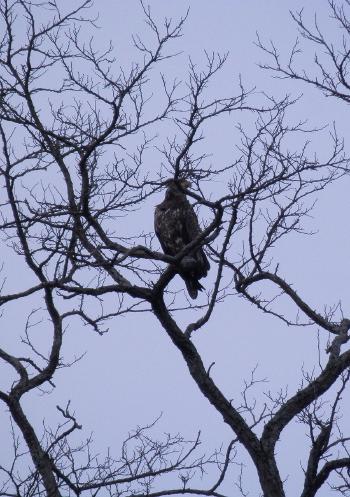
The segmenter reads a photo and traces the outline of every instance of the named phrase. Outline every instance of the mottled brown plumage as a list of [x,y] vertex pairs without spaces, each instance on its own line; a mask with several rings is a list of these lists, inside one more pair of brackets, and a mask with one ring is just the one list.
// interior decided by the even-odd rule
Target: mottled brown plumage
[[[197,217],[191,205],[182,189],[188,187],[189,183],[185,180],[168,180],[165,198],[162,203],[156,206],[155,213],[155,232],[161,244],[164,253],[168,255],[175,256],[187,245],[201,233]],[[203,286],[198,281],[207,275],[210,264],[201,246],[193,250],[183,258],[178,267],[178,272],[185,282],[189,294],[192,299],[196,299],[198,295],[198,290],[203,290]]]

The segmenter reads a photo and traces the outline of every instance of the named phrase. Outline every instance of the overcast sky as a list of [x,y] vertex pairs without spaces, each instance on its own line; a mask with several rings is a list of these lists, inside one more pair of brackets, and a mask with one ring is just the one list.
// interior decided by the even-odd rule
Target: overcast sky
[[[202,396],[190,377],[181,356],[152,316],[134,315],[121,317],[112,325],[109,334],[101,337],[86,328],[70,326],[64,349],[67,360],[86,351],[86,356],[68,371],[57,372],[56,388],[50,398],[30,395],[26,401],[30,407],[31,418],[39,428],[44,410],[50,420],[55,405],[71,399],[78,418],[87,434],[93,430],[98,451],[113,445],[117,454],[119,444],[131,428],[150,422],[162,412],[158,430],[193,436],[200,428],[209,447],[227,444],[232,436],[220,417]],[[298,33],[288,10],[305,8],[305,15],[312,21],[315,10],[326,32],[335,37],[339,35],[334,25],[327,21],[327,5],[319,0],[220,0],[216,2],[208,0],[151,0],[150,5],[156,18],[182,16],[190,9],[183,36],[170,47],[178,56],[163,66],[170,76],[184,77],[189,56],[200,65],[203,61],[203,50],[229,53],[227,64],[214,90],[225,93],[237,84],[239,74],[247,86],[280,96],[286,93],[303,96],[293,117],[309,120],[311,126],[322,126],[336,121],[340,135],[347,132],[347,110],[344,104],[325,98],[314,90],[294,82],[272,80],[271,74],[260,70],[257,64],[267,58],[254,44],[257,31],[263,40],[273,40],[286,59]],[[241,385],[252,369],[258,364],[258,375],[271,381],[265,388],[276,391],[289,385],[290,394],[301,382],[300,368],[317,363],[316,329],[287,328],[280,322],[258,312],[247,303],[233,298],[217,308],[210,323],[201,330],[194,339],[207,365],[215,361],[212,375],[229,398],[238,399]],[[323,304],[333,304],[343,298],[343,312],[349,311],[348,295],[350,238],[348,228],[349,184],[346,179],[342,184],[333,185],[321,198],[308,222],[317,233],[311,238],[293,236],[283,241],[276,252],[282,273],[311,304],[323,311]],[[102,45],[112,38],[120,65],[129,65],[135,55],[131,39],[132,32],[148,38],[140,3],[135,0],[97,0],[95,9],[99,11],[99,30],[94,40]],[[290,497],[299,493],[302,474],[300,467],[301,445],[306,443],[302,430],[297,429],[282,441],[280,451],[283,478],[290,475],[286,484]],[[225,163],[234,153],[235,123],[232,119],[229,126],[226,121],[212,129],[205,145],[215,164]],[[20,317],[15,304],[6,314],[1,333],[4,343],[11,343],[11,337],[19,333],[25,314],[34,304],[21,307]],[[159,194],[147,211],[140,213],[143,228],[152,230],[154,204],[159,202],[163,194]],[[325,132],[313,141],[312,149],[325,154],[328,146]],[[256,496],[255,472],[251,468],[246,471],[251,479],[250,495]],[[2,408],[0,416],[0,433],[7,424],[7,416]],[[314,51],[306,48],[305,64],[311,64]],[[213,193],[220,190],[220,184],[212,184]],[[328,490],[324,489],[320,496],[328,496]],[[2,370],[8,383],[7,370]],[[14,279],[19,276],[13,267]]]

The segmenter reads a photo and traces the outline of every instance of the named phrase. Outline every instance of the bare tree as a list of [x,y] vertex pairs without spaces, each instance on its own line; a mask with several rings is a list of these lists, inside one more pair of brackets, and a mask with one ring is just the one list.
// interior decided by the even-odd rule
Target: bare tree
[[269,47],[258,38],[258,46],[271,57],[272,63],[265,63],[260,66],[274,72],[276,76],[285,79],[295,79],[311,85],[322,91],[326,97],[334,97],[349,103],[349,78],[348,74],[349,56],[349,34],[350,30],[349,19],[349,1],[337,2],[333,0],[328,0],[331,21],[339,27],[342,39],[331,40],[323,33],[318,21],[317,15],[315,15],[313,25],[309,26],[304,20],[303,11],[291,13],[293,19],[296,24],[302,39],[312,43],[315,49],[313,61],[314,70],[308,71],[298,68],[297,59],[303,52],[299,38],[296,41],[286,63],[283,62],[276,46],[272,42]]
[[[284,497],[284,485],[276,459],[276,444],[292,421],[305,423],[311,441],[302,496],[313,497],[326,481],[348,495],[349,439],[338,422],[341,399],[349,379],[350,351],[343,349],[347,342],[350,321],[336,309],[333,313],[313,309],[283,276],[271,253],[279,240],[291,233],[304,233],[303,220],[309,214],[316,196],[331,183],[341,179],[349,170],[342,143],[335,131],[330,134],[329,157],[318,158],[310,151],[309,132],[302,121],[291,124],[286,121],[293,100],[259,96],[241,86],[236,94],[211,98],[208,89],[226,62],[226,56],[206,53],[206,65],[201,70],[191,59],[185,83],[160,76],[157,99],[151,99],[153,69],[172,56],[166,46],[180,36],[185,19],[157,24],[146,6],[141,5],[154,44],[133,38],[139,61],[124,69],[116,67],[112,45],[100,52],[92,40],[84,41],[84,28],[95,29],[94,20],[88,17],[89,0],[70,12],[62,12],[55,1],[0,0],[2,38],[0,48],[0,130],[2,142],[1,176],[3,196],[1,202],[1,232],[4,245],[10,247],[27,268],[29,284],[4,281],[0,299],[1,307],[30,298],[43,300],[51,328],[51,341],[47,355],[39,351],[31,337],[32,315],[28,319],[22,340],[28,351],[24,356],[0,348],[0,360],[17,375],[11,387],[0,390],[0,398],[13,419],[13,463],[0,469],[3,477],[0,495],[12,496],[109,495],[223,495],[220,489],[238,444],[244,447],[257,471],[264,497]],[[102,335],[108,322],[135,311],[152,313],[183,358],[193,380],[232,431],[232,440],[224,454],[198,455],[199,437],[190,442],[172,434],[157,442],[147,434],[151,426],[136,429],[124,443],[119,458],[108,453],[104,458],[94,455],[91,438],[75,446],[69,439],[81,427],[69,405],[58,408],[63,420],[56,428],[45,427],[44,437],[39,437],[23,408],[22,398],[37,389],[51,387],[56,370],[67,365],[61,356],[65,325],[75,317]],[[241,406],[232,402],[222,392],[191,339],[212,318],[215,305],[238,296],[289,325],[313,325],[330,337],[325,364],[314,374],[304,374],[302,387],[292,394],[269,395],[261,411],[246,393],[256,384],[254,374],[244,387]],[[156,250],[153,234],[141,234],[131,220],[127,230],[119,218],[147,206],[148,199],[161,189],[169,177],[190,179],[194,188],[186,192],[205,221],[202,233],[174,258]],[[208,122],[239,114],[255,117],[253,133],[240,126],[239,156],[226,165],[211,169],[200,146]],[[177,264],[196,246],[205,246],[213,268],[213,278],[197,309],[202,313],[194,319],[193,308],[174,282]],[[203,488],[192,486],[192,479],[213,464],[219,476]],[[207,194],[204,182],[219,175],[226,183],[226,189],[216,196]],[[297,319],[282,314],[278,304],[279,295],[288,298],[297,309]],[[155,132],[165,123],[173,128],[162,146],[151,143]],[[167,473],[179,474],[181,486],[160,487],[159,482]],[[158,154],[160,166],[155,169],[146,166],[149,151]],[[24,475],[22,461],[30,457],[35,469]],[[245,495],[240,477],[234,491]],[[336,395],[324,397],[334,385]]]

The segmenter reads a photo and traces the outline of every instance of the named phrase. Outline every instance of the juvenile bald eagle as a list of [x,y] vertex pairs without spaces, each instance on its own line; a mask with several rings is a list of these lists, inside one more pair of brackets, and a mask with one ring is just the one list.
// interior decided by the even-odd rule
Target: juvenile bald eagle
[[[197,217],[190,203],[182,189],[190,187],[190,183],[186,180],[174,180],[172,179],[167,181],[167,188],[164,201],[156,206],[154,223],[155,225],[155,232],[159,240],[165,254],[175,256],[188,244],[197,237],[201,232]],[[199,279],[207,276],[210,264],[201,246],[191,251],[182,259],[177,269],[178,273],[184,280],[189,294],[192,299],[196,299],[199,291],[204,290],[203,286],[199,283]]]

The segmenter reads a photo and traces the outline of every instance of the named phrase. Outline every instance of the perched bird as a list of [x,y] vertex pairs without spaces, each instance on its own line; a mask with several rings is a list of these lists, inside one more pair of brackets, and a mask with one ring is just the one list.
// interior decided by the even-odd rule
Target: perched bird
[[[154,219],[155,231],[165,254],[175,256],[187,245],[193,240],[197,238],[201,233],[197,217],[192,206],[188,200],[183,190],[189,187],[190,183],[184,179],[175,180],[171,179],[166,182],[167,188],[163,202],[156,206]],[[196,299],[199,291],[204,289],[199,280],[207,276],[210,265],[202,247],[197,247],[189,252],[179,263],[177,270],[179,274],[185,282],[189,294],[192,299]]]

